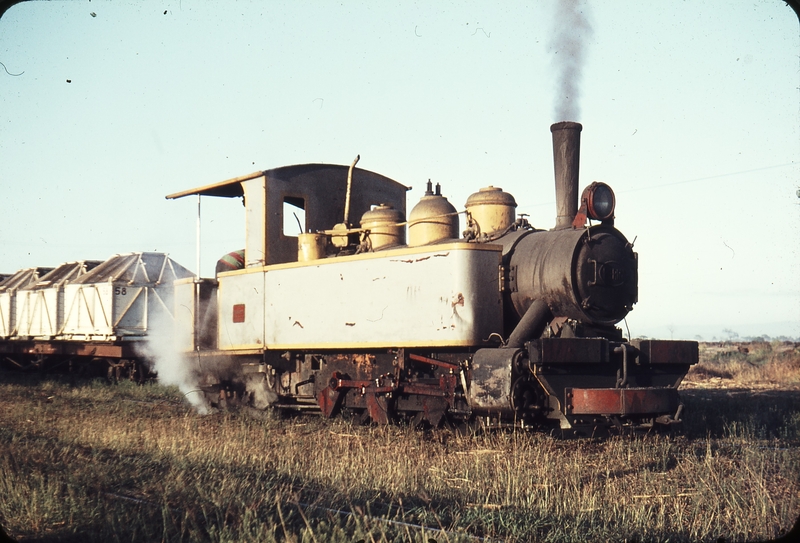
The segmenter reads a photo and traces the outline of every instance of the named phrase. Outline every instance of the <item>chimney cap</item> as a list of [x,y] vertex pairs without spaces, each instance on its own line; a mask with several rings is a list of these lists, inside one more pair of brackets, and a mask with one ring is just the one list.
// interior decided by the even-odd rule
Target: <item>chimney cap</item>
[[582,125],[579,123],[571,121],[563,121],[552,124],[550,128],[551,132],[554,132],[558,130],[575,130],[582,131]]

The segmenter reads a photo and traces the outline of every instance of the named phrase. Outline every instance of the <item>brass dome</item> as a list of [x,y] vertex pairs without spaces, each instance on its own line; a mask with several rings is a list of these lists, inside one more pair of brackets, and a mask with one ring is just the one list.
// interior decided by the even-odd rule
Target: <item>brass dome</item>
[[505,230],[515,222],[516,218],[515,209],[517,205],[513,196],[498,187],[489,186],[481,189],[468,197],[465,207],[474,224],[476,223],[480,232],[486,234]]
[[361,228],[369,231],[368,237],[372,251],[405,244],[405,236],[404,227],[399,224],[404,222],[403,213],[386,204],[380,204],[363,214],[360,221]]
[[408,246],[415,247],[434,243],[446,239],[459,238],[459,222],[456,209],[441,193],[441,187],[437,182],[435,194],[433,190],[429,179],[426,192],[409,214],[409,237]]

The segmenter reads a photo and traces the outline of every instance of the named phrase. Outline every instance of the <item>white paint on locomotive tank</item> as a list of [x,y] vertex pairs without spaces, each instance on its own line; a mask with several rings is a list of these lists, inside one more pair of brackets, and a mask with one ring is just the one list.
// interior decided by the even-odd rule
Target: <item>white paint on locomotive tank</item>
[[219,274],[219,349],[232,351],[253,349],[332,348],[345,346],[396,347],[428,345],[447,346],[479,346],[493,333],[503,332],[495,328],[502,322],[502,303],[498,280],[500,246],[452,243],[444,253],[441,247],[389,250],[378,253],[328,259],[310,264],[283,264]]

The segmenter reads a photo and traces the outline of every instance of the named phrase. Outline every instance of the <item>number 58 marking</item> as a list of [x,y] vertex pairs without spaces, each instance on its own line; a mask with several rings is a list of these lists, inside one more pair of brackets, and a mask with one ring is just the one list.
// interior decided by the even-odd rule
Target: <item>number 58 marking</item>
[[115,287],[114,291],[115,295],[125,295],[127,294],[127,290],[126,287]]

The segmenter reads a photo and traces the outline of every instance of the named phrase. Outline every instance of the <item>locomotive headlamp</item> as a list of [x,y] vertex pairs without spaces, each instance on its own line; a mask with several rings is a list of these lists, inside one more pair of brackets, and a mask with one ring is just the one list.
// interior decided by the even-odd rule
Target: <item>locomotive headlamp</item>
[[580,206],[573,222],[573,228],[581,228],[585,225],[587,217],[595,220],[606,221],[614,218],[615,198],[613,191],[607,184],[600,182],[593,182],[583,190],[580,200]]
[[588,214],[589,217],[596,220],[606,220],[613,217],[615,203],[615,199],[613,191],[606,183],[594,182],[584,190],[581,200],[586,201]]

